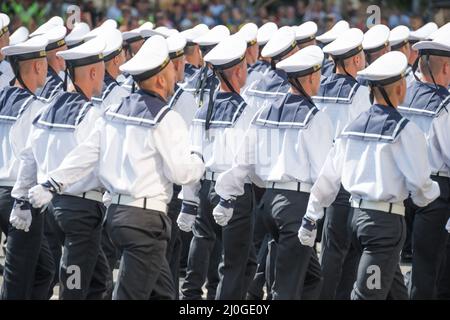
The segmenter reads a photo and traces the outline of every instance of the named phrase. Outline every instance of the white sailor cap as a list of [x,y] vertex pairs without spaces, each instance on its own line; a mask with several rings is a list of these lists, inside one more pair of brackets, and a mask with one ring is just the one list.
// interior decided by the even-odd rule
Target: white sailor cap
[[427,40],[418,42],[413,45],[413,49],[418,50],[420,55],[434,55],[439,56],[450,57],[450,36],[447,34],[441,34],[433,40]]
[[211,50],[204,58],[204,60],[214,66],[215,70],[223,70],[228,69],[237,65],[244,60],[247,47],[246,41],[240,36],[233,35],[233,36],[228,37],[222,41]]
[[438,26],[433,22],[429,22],[418,29],[410,32],[409,39],[410,43],[415,43],[419,41],[425,40],[434,32],[438,30]]
[[103,60],[103,50],[105,49],[106,45],[105,41],[99,37],[96,37],[74,48],[62,51],[57,52],[56,55],[62,58],[66,61],[66,65],[72,68],[79,67],[96,63]]
[[324,55],[322,51],[318,46],[314,45],[310,45],[300,50],[291,56],[280,62],[276,64],[276,68],[279,69],[284,70],[290,78],[298,78],[315,72],[321,69],[322,64],[324,59]]
[[69,49],[70,49],[84,42],[84,36],[90,32],[90,28],[88,24],[84,22],[76,22],[72,30],[65,38],[66,43]]
[[65,38],[67,31],[67,29],[63,26],[54,26],[54,27],[44,34],[43,35],[48,39],[48,43],[45,51],[49,51],[60,48],[66,45]]
[[181,33],[185,38],[187,42],[186,46],[191,46],[198,45],[193,41],[196,39],[202,36],[208,32],[209,30],[208,26],[204,24],[200,24],[192,28],[181,32]]
[[12,45],[7,46],[1,49],[1,53],[5,56],[12,57],[20,61],[46,57],[46,53],[45,49],[48,42],[47,38],[43,35],[37,36],[29,39],[24,42],[18,44]]
[[391,47],[391,50],[397,50],[407,44],[409,40],[409,36],[410,32],[409,28],[403,25],[399,25],[391,30],[390,32],[389,39],[389,43]]
[[317,32],[318,28],[316,23],[312,21],[307,21],[299,26],[293,27],[295,31],[295,37],[298,45],[314,40]]
[[353,56],[357,54],[363,50],[362,44],[364,36],[363,32],[357,28],[351,28],[346,31],[340,35],[337,39],[328,44],[323,48],[323,52],[330,55],[333,59],[338,60],[343,60]]
[[[85,42],[90,40],[98,36],[103,36],[105,32],[108,32],[114,30],[118,30],[111,25],[113,24],[107,23],[106,22],[104,23],[98,27],[93,29],[84,36],[83,41]],[[106,20],[108,21],[112,21],[116,22],[113,20]],[[121,36],[122,38],[122,33]]]
[[[122,39],[129,44],[141,40],[145,39],[144,38],[142,35],[144,30],[147,30],[147,26],[145,22],[141,27],[129,31],[123,32],[122,33]],[[145,28],[144,26],[145,24]]]
[[248,47],[250,47],[256,44],[257,44],[257,38],[258,28],[256,24],[252,23],[248,23],[243,26],[240,29],[236,34],[237,35],[242,36],[242,37],[246,42]]
[[405,76],[405,73],[408,63],[406,56],[402,52],[398,51],[392,51],[383,55],[377,59],[366,68],[362,70],[357,73],[363,80],[366,80],[372,85],[384,86],[395,82],[399,80]]
[[59,16],[54,16],[51,18],[46,22],[40,26],[33,32],[28,36],[33,37],[39,35],[45,34],[55,27],[60,26],[64,26],[64,22],[62,18]]
[[261,53],[262,56],[266,58],[271,58],[274,60],[280,60],[295,48],[298,46],[295,39],[295,34],[294,30],[290,27],[282,27],[272,34],[272,36],[269,41],[264,47]]
[[257,38],[257,42],[259,46],[262,46],[268,43],[268,42],[274,33],[278,30],[278,26],[273,22],[267,22],[262,26],[258,29]]
[[349,23],[348,22],[344,20],[340,20],[329,30],[326,32],[316,37],[316,40],[320,41],[322,43],[326,44],[337,39],[338,36],[347,30],[350,29]]
[[22,26],[21,25],[12,35],[11,33],[9,44],[11,45],[15,45],[23,42],[27,40],[28,39],[29,31],[26,27]]
[[3,13],[0,13],[0,37],[8,31],[9,31],[8,27],[10,22],[10,20],[9,16]]
[[141,38],[147,39],[148,38],[154,35],[160,34],[154,30],[154,24],[150,22],[146,22],[139,27],[140,28],[135,29],[139,34]]
[[381,50],[389,45],[389,41],[390,29],[385,25],[381,24],[377,24],[372,27],[364,34],[364,38],[362,44],[363,48],[366,53],[373,53]]
[[122,44],[123,44],[121,32],[117,29],[109,27],[103,27],[101,33],[99,33],[97,37],[102,38],[105,42],[105,47],[102,52],[104,61],[107,62],[109,61],[121,53],[122,49]]
[[116,21],[112,19],[108,19],[104,21],[100,26],[101,27],[105,27],[117,29],[118,25],[117,21]]
[[119,67],[122,72],[125,72],[131,75],[135,81],[142,81],[154,76],[163,70],[170,62],[168,47],[167,42],[161,35],[155,35],[147,40],[136,54],[131,59],[121,66]]
[[197,38],[193,41],[199,45],[203,55],[205,55],[215,46],[220,42],[226,38],[229,37],[230,33],[229,29],[225,26],[223,25],[218,25],[207,32],[207,33]]
[[448,36],[450,36],[450,22],[448,22],[437,30],[435,31],[427,37],[431,40],[433,40],[439,37],[443,34],[445,34]]
[[154,29],[154,33],[155,32],[160,35],[166,38],[168,38],[169,37],[171,33],[170,29],[164,26],[161,26]]
[[186,39],[180,34],[175,34],[170,36],[166,39],[168,47],[169,52],[169,56],[172,60],[183,56],[184,54],[184,49],[186,45]]

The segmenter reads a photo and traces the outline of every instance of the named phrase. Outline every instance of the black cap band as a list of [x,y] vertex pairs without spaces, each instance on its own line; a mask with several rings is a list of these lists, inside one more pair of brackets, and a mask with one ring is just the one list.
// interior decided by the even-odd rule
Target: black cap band
[[104,57],[103,54],[100,53],[100,54],[79,59],[67,60],[66,59],[66,64],[67,64],[72,68],[74,68],[88,65],[97,63],[98,62],[103,61]]
[[247,42],[247,48],[249,48],[257,44],[257,40],[255,38],[254,40]]
[[77,42],[69,45],[69,44],[66,43],[69,50],[70,49],[74,48],[84,43],[84,40],[81,40]]
[[374,48],[368,49],[364,49],[365,53],[372,54],[370,53],[374,53],[381,50],[385,48],[389,45],[389,41],[386,41],[386,42],[379,46]]
[[115,50],[111,53],[103,57],[104,62],[107,62],[111,60],[115,57],[119,55],[122,51],[122,47],[120,47],[116,50]]
[[11,55],[10,57],[17,60],[18,61],[23,61],[40,58],[45,58],[47,55],[45,50],[43,50],[34,52],[19,54],[15,55]]
[[390,78],[379,80],[368,80],[369,85],[377,87],[380,87],[388,85],[393,83],[405,77],[406,72],[402,72],[402,73],[396,76]]
[[397,44],[393,45],[391,45],[391,51],[393,51],[397,50],[401,48],[407,44],[409,43],[408,39],[406,39]]
[[2,36],[9,31],[8,27],[7,26],[0,29],[0,37]]
[[140,74],[136,75],[132,75],[133,79],[137,82],[145,80],[150,78],[162,71],[170,62],[170,58],[168,56],[165,61],[158,67],[154,69],[146,71]]
[[419,54],[420,56],[425,55],[432,55],[437,56],[450,57],[450,51],[433,49],[419,49]]
[[187,47],[189,47],[197,45],[197,43],[191,41],[187,41],[186,46]]
[[183,56],[185,52],[184,53],[184,49],[185,48],[181,49],[175,52],[170,52],[169,54],[169,58],[172,60],[176,59]]
[[362,45],[359,45],[359,46],[352,49],[343,54],[338,55],[334,55],[330,54],[333,60],[337,61],[338,60],[344,60],[356,55],[357,54],[361,52],[363,50]]
[[222,65],[213,65],[215,70],[220,71],[222,71],[233,67],[237,65],[243,61],[245,57],[245,53],[243,56],[239,57],[239,58]]
[[311,36],[301,39],[296,40],[297,45],[300,45],[311,41],[315,39],[315,35],[311,35]]
[[274,60],[280,60],[285,56],[290,53],[293,49],[297,47],[297,42],[294,40],[291,44],[290,46],[280,53],[270,59]]
[[296,72],[287,72],[287,74],[288,78],[291,78],[296,79],[313,73],[321,69],[321,64],[317,64],[307,69]]
[[125,41],[129,44],[136,42],[140,40],[144,40],[145,39],[140,36],[136,36],[131,38],[130,38],[126,40]]
[[65,44],[66,46],[66,43],[64,39],[61,39],[61,40],[51,43],[46,46],[46,51],[50,51],[64,46]]

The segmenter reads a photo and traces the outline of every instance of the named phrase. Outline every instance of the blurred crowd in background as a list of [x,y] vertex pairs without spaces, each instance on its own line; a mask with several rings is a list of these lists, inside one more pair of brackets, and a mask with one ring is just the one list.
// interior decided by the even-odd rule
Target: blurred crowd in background
[[218,24],[226,25],[233,31],[237,31],[242,24],[251,21],[261,25],[268,21],[276,22],[279,26],[290,25],[298,25],[305,21],[315,21],[319,27],[319,33],[325,31],[338,20],[344,19],[362,30],[366,30],[366,20],[369,15],[366,11],[368,6],[372,4],[378,5],[381,9],[381,22],[392,28],[401,24],[416,30],[425,22],[434,20],[438,24],[449,20],[450,0],[414,0],[410,1],[398,0],[391,1],[381,0],[366,1],[362,0],[242,0],[94,0],[82,1],[52,0],[2,0],[0,10],[13,18],[11,31],[22,25],[27,26],[31,31],[55,14],[64,17],[67,13],[69,6],[75,4],[81,8],[81,20],[86,22],[93,27],[97,26],[110,17],[120,23],[122,31],[134,29],[147,20],[159,26],[164,26],[181,30],[203,23],[211,27]]

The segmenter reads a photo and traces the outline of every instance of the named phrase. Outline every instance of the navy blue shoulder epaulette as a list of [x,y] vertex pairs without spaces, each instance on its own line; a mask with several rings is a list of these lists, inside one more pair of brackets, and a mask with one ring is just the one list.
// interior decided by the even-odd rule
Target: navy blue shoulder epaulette
[[141,89],[136,92],[124,98],[120,104],[116,106],[110,106],[112,107],[105,112],[105,119],[112,122],[117,122],[132,125],[148,127],[154,127],[161,122],[161,121],[170,110],[165,101],[156,94]]
[[436,87],[434,84],[426,83],[418,81],[414,81],[408,89],[406,96],[402,105],[398,107],[399,111],[404,114],[413,114],[431,117],[438,115],[441,111],[446,110],[450,102],[450,94],[448,90],[441,86]]
[[284,97],[279,99],[269,106],[265,108],[254,118],[253,123],[254,125],[272,128],[287,129],[293,128],[298,129],[306,128],[319,110],[316,106],[300,95],[293,95],[289,93]]
[[88,102],[83,95],[77,92],[67,92],[61,91],[52,99],[46,108],[39,117],[36,118],[33,123],[35,126],[43,129],[52,130],[73,131],[81,123],[88,112],[93,105],[89,100]]
[[344,129],[340,136],[347,137],[351,139],[355,139],[369,141],[378,141],[390,143],[394,142],[409,121],[409,120],[401,116],[401,114],[394,108],[375,104],[370,107],[370,109],[362,113]]
[[334,103],[351,104],[356,93],[360,85],[357,81],[351,77],[346,75],[336,74],[332,74],[329,76],[321,80],[319,91],[317,95],[313,97],[313,102],[324,103]]
[[17,120],[36,98],[32,95],[26,90],[18,87],[6,86],[0,92],[0,122],[14,122]]
[[[219,128],[232,127],[236,122],[239,118],[246,106],[246,103],[240,95],[234,93],[224,92],[218,92],[214,100],[213,107],[212,115],[210,121],[210,128]],[[193,121],[205,124],[207,115],[208,105],[205,105],[198,109]]]

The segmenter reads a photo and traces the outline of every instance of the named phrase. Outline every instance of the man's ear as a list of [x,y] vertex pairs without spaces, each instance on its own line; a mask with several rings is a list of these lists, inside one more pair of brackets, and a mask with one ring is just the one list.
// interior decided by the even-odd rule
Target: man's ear
[[97,74],[95,66],[91,66],[89,70],[90,78],[92,80],[96,79]]

